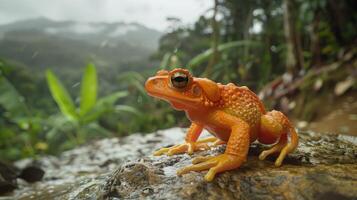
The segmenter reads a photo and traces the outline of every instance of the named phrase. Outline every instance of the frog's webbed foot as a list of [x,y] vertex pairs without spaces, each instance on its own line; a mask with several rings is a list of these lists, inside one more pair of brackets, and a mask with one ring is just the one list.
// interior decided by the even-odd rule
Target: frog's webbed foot
[[[279,142],[269,149],[261,152],[258,159],[263,160],[268,156],[282,151],[282,150],[287,144],[286,138],[279,141]],[[279,161],[278,162],[278,158],[275,163],[276,166],[280,166],[282,161],[283,160]]]
[[218,146],[224,144],[226,144],[226,142],[219,139],[215,137],[207,137],[209,138],[205,138],[197,141],[197,143],[212,143],[211,146]]
[[154,153],[155,156],[159,156],[165,154],[171,156],[171,155],[180,154],[184,153],[193,154],[193,152],[202,150],[206,150],[210,149],[209,145],[207,143],[191,142],[186,142],[188,143],[181,144],[166,148],[163,148],[156,151]]
[[[263,160],[268,156],[272,154],[279,153],[279,155],[275,162],[275,166],[279,167],[280,166],[281,166],[283,161],[287,154],[291,152],[296,148],[297,144],[297,137],[293,136],[293,139],[291,140],[296,140],[296,142],[291,142],[289,143],[287,138],[287,134],[283,134],[285,135],[282,135],[279,141],[279,142],[269,149],[264,151],[259,155],[259,159],[262,160]],[[293,133],[291,133],[296,135],[296,132]]]
[[[280,167],[285,157],[291,152],[297,148],[298,142],[298,137],[297,133],[294,128],[290,122],[284,114],[278,111],[271,111],[261,117],[261,129],[265,132],[272,134],[271,135],[280,136],[278,143],[271,148],[262,152],[259,156],[259,160],[264,160],[268,156],[275,153],[279,153],[279,155],[275,162],[275,166]],[[288,139],[288,132],[290,136],[290,142]]]
[[245,157],[225,153],[220,155],[216,156],[198,157],[192,160],[193,165],[187,166],[180,169],[177,172],[178,175],[182,175],[190,172],[191,171],[200,171],[209,170],[205,177],[204,177],[206,181],[212,181],[217,173],[237,168],[245,161]]

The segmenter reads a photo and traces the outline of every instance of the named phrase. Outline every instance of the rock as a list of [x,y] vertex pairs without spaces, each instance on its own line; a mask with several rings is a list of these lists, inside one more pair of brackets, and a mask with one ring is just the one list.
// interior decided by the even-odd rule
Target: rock
[[104,192],[102,198],[117,197],[128,197],[134,192],[139,191],[142,195],[147,196],[153,193],[154,189],[149,186],[157,185],[162,182],[164,173],[161,169],[154,166],[149,162],[131,162],[122,165],[118,170],[116,170],[109,180],[105,185]]
[[[212,183],[208,183],[203,180],[203,177],[206,172],[194,172],[178,178],[175,173],[176,169],[188,164],[192,158],[186,155],[181,155],[170,157],[164,156],[160,158],[152,157],[129,165],[131,169],[125,170],[121,167],[113,174],[106,188],[112,188],[105,192],[109,195],[115,190],[119,197],[133,199],[148,197],[152,199],[253,199],[353,199],[357,198],[357,162],[356,158],[357,152],[357,147],[351,144],[340,141],[336,136],[321,136],[317,134],[301,133],[300,138],[301,143],[298,150],[287,158],[283,166],[279,168],[274,167],[273,158],[269,161],[258,161],[257,156],[262,150],[264,146],[257,144],[253,144],[250,150],[250,155],[247,162],[239,169],[220,174]],[[225,148],[222,147],[208,152],[201,152],[193,156],[222,153]],[[155,178],[157,184],[151,184],[146,181],[151,178]],[[148,194],[143,192],[147,188],[151,188],[152,192]],[[148,170],[155,173],[148,173],[144,176],[142,172]],[[147,166],[144,170],[135,166]],[[139,185],[145,185],[145,187],[136,187]],[[121,188],[126,186],[125,191]],[[137,176],[133,179],[131,176]]]
[[9,164],[0,161],[0,195],[13,191],[15,188],[16,190],[17,184],[16,179],[18,171],[15,167]]
[[41,180],[44,174],[44,171],[39,167],[35,165],[36,161],[31,163],[33,164],[25,166],[20,171],[20,168],[4,162],[0,161],[0,195],[10,192],[14,190],[18,187],[18,183],[17,178],[20,178],[30,183],[36,182]]
[[199,156],[221,154],[224,150],[224,146],[207,151],[195,153],[191,156],[185,155],[165,156],[155,157],[151,155],[154,150],[160,147],[181,143],[184,137],[184,129],[174,128],[147,135],[136,134],[120,139],[106,139],[63,153],[59,158],[51,157],[45,157],[39,160],[46,172],[43,181],[34,184],[19,184],[19,189],[15,190],[11,197],[22,199],[51,199],[55,198],[66,199],[265,199],[357,199],[357,150],[356,137],[332,135],[322,135],[310,132],[300,132],[300,144],[297,150],[286,158],[282,166],[278,168],[274,167],[274,158],[264,161],[258,160],[257,156],[266,147],[257,143],[251,145],[247,162],[239,169],[219,174],[211,183],[204,182],[203,176],[207,172],[193,172],[180,177],[176,176],[177,169],[190,164],[192,158]]
[[28,182],[31,183],[39,181],[43,178],[45,172],[39,167],[35,165],[33,166],[28,166],[23,169],[18,177],[23,179]]

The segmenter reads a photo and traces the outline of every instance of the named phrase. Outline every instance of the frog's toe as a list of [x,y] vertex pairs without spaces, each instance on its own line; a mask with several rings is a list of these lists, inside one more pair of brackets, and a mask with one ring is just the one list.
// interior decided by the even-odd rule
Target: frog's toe
[[203,143],[207,144],[208,143],[213,143],[211,144],[213,147],[218,146],[224,144],[226,144],[226,142],[219,139],[215,137],[209,137],[207,138],[202,139],[196,142],[199,143]]
[[202,156],[198,156],[200,157],[197,157],[192,160],[192,164],[196,164],[207,161],[208,160],[214,157],[215,156],[204,156],[206,157]]
[[208,137],[197,141],[197,143],[207,143],[214,142],[218,139],[215,137]]
[[154,152],[155,157],[156,156],[159,156],[165,154],[169,156],[185,153],[192,154],[196,151],[205,150],[211,149],[210,148],[210,146],[208,144],[204,143],[199,143],[193,142],[191,143],[187,143],[181,144],[166,148],[163,148]]
[[158,156],[166,154],[172,149],[177,147],[178,146],[180,145],[175,145],[171,147],[168,147],[162,148],[158,150],[153,153],[154,156]]
[[178,170],[176,174],[181,175],[191,172],[189,171],[200,171],[209,170],[207,174],[205,176],[205,180],[208,181],[212,181],[217,173],[237,168],[245,161],[245,158],[239,156],[228,154],[221,154],[223,155],[216,156],[198,157],[193,160],[193,163],[198,163],[183,168]]
[[280,152],[286,145],[286,144],[285,140],[281,140],[283,141],[280,141],[272,147],[270,149],[262,151],[259,156],[260,161],[261,160],[264,160],[267,156]]
[[195,143],[194,148],[195,151],[202,150],[209,150],[210,148],[210,146],[206,143]]
[[186,153],[190,147],[189,146],[188,144],[181,144],[183,145],[178,145],[171,148],[169,150],[167,153],[168,156],[170,156],[178,154]]
[[261,152],[259,156],[260,161],[261,160],[264,160],[270,153],[268,150],[264,150],[266,151]]
[[211,145],[213,146],[217,146],[225,144],[226,144],[228,143],[219,139],[218,139]]
[[219,170],[220,166],[217,166],[210,168],[208,172],[205,176],[204,178],[207,182],[211,182],[215,177]]
[[192,171],[202,171],[207,170],[216,165],[216,161],[212,160],[208,160],[208,161],[197,164],[190,165],[182,168],[178,170],[177,169],[177,174],[180,175],[182,175],[188,173]]
[[160,149],[154,152],[153,155],[155,156],[159,156],[164,154],[168,152],[169,150],[169,148],[164,148]]
[[276,167],[280,167],[281,166],[284,159],[287,155],[289,150],[287,145],[286,147],[284,147],[280,153],[278,158],[276,159],[275,164]]
[[210,161],[212,160],[216,162],[216,165],[213,167],[209,169],[208,173],[204,177],[207,182],[209,182],[213,180],[216,174],[222,172],[230,170],[235,169],[241,166],[241,165],[246,159],[246,157],[242,156],[233,155],[225,153],[225,154],[220,155],[209,160]]

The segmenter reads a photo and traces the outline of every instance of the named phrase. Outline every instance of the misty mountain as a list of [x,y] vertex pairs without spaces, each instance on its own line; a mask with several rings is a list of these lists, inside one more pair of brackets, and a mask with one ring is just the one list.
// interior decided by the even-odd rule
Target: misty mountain
[[68,82],[72,82],[78,79],[82,72],[83,67],[89,62],[95,63],[102,79],[106,80],[107,84],[121,71],[129,69],[134,70],[139,70],[146,66],[150,65],[149,57],[156,50],[161,33],[155,30],[136,23],[89,23],[70,21],[55,21],[44,18],[37,18],[28,20],[20,21],[0,26],[0,59],[12,61],[27,67],[31,71],[43,76],[45,69],[51,68]]
[[0,39],[8,32],[17,31],[38,31],[53,36],[57,36],[65,38],[83,41],[93,44],[102,46],[111,45],[122,42],[126,42],[133,46],[149,49],[157,49],[158,41],[162,33],[153,29],[151,29],[137,23],[127,23],[119,22],[113,23],[93,22],[59,21],[54,21],[43,17],[41,18],[31,19],[16,22],[0,26]]

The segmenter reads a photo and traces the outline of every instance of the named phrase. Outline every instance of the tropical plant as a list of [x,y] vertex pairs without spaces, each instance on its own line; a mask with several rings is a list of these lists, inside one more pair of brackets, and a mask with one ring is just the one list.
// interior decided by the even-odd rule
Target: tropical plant
[[[47,80],[50,91],[62,114],[65,118],[58,116],[54,116],[52,120],[48,120],[56,125],[48,132],[47,137],[50,141],[61,140],[61,135],[57,132],[63,132],[70,140],[64,143],[65,148],[85,142],[86,140],[94,137],[98,137],[99,133],[110,135],[108,131],[102,128],[97,122],[99,118],[105,114],[120,110],[128,110],[129,108],[124,106],[115,108],[115,104],[119,98],[127,96],[127,92],[122,91],[114,93],[104,97],[97,99],[97,89],[98,87],[96,69],[93,64],[88,64],[86,68],[82,79],[80,93],[80,104],[77,108],[69,93],[61,82],[51,70],[47,70],[46,75]],[[89,131],[89,129],[94,130],[96,131]],[[67,140],[62,139],[63,141]]]
[[38,134],[41,132],[40,119],[34,115],[29,109],[27,104],[25,103],[25,99],[5,76],[2,72],[4,63],[0,62],[0,132],[0,158],[13,160],[20,157],[35,156],[37,152],[36,146],[41,146],[42,141],[38,139]]

